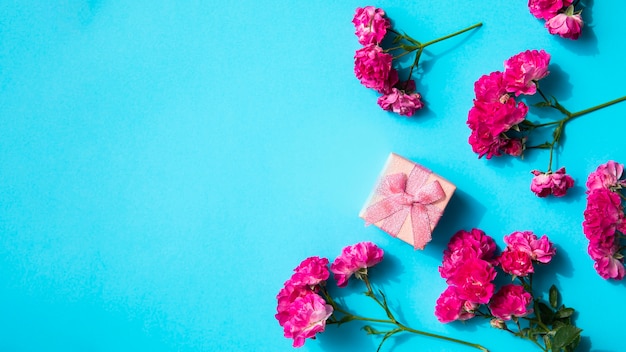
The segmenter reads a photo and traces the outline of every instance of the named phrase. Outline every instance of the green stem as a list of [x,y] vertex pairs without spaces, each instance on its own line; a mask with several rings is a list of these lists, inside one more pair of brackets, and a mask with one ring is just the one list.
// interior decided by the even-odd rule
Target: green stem
[[618,103],[626,100],[626,96],[621,97],[602,104],[570,114],[570,119],[584,115],[595,111],[604,108]]
[[426,332],[410,328],[400,323],[396,322],[396,325],[401,329],[405,331],[424,336],[441,339],[450,342],[458,343],[464,345],[478,349],[485,352],[489,352],[489,350],[482,346],[478,344],[472,343],[466,341],[448,337],[436,334]]
[[482,23],[478,23],[471,26],[453,33],[433,40],[427,42],[423,44],[422,45],[422,49],[423,48],[441,41],[445,40],[463,33],[478,27],[482,26]]

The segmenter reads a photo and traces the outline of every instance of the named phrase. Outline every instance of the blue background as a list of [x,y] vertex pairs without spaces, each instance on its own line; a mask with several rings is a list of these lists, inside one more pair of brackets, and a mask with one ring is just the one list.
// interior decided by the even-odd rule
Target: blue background
[[[303,258],[316,255],[334,259],[345,246],[370,239],[386,250],[386,260],[370,272],[373,282],[385,290],[395,311],[411,326],[478,342],[495,351],[535,349],[532,344],[491,328],[482,320],[441,325],[433,315],[435,301],[446,286],[437,271],[446,242],[457,229],[482,228],[502,246],[502,236],[520,229],[548,235],[558,246],[558,257],[534,276],[540,289],[556,283],[566,304],[577,309],[576,324],[584,330],[580,351],[608,352],[622,349],[625,284],[603,281],[594,271],[581,226],[585,206],[584,183],[589,172],[610,159],[626,163],[621,130],[626,102],[589,115],[568,124],[563,148],[555,161],[576,179],[576,187],[563,199],[539,199],[529,191],[532,169],[547,169],[548,151],[528,152],[523,159],[478,159],[467,142],[469,131],[465,123],[472,102],[474,81],[483,74],[503,69],[503,60],[526,49],[544,49],[552,55],[551,72],[541,86],[574,112],[626,94],[623,44],[626,31],[620,11],[609,1],[588,2],[583,14],[587,24],[578,42],[550,35],[522,2],[451,0],[425,1],[272,1],[173,1],[67,0],[54,2],[1,0],[0,9],[0,351],[291,351],[292,347],[275,320],[275,294]],[[361,86],[353,72],[353,52],[359,48],[351,21],[356,7],[368,5],[384,8],[397,27],[424,42],[482,21],[482,28],[427,48],[417,86],[428,106],[409,119],[382,111],[376,104],[377,93]],[[459,187],[425,251],[418,251],[364,223],[357,215],[367,197],[388,154],[393,151],[427,166]],[[374,351],[379,341],[360,330],[360,322],[330,328],[307,343],[300,351]],[[472,349],[424,338],[407,336],[389,340],[386,351],[467,351]],[[375,316],[383,313],[359,296],[362,288],[355,282],[339,293],[359,314]],[[537,109],[531,109],[530,119],[538,119]]]

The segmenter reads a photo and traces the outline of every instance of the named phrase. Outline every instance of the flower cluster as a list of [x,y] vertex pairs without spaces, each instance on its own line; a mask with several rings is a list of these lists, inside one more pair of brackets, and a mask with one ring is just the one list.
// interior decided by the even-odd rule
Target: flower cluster
[[[476,316],[480,316],[491,319],[491,326],[508,331],[519,337],[551,346],[553,351],[560,351],[556,346],[572,348],[578,343],[578,337],[581,330],[572,326],[570,317],[574,310],[557,304],[557,297],[550,297],[551,308],[534,295],[532,285],[532,277],[536,265],[549,263],[556,253],[555,247],[545,235],[539,238],[531,231],[518,231],[504,237],[506,248],[496,256],[496,244],[492,238],[478,228],[470,231],[460,230],[452,237],[444,254],[442,264],[438,269],[448,286],[438,299],[435,308],[435,315],[440,322],[447,323],[458,320],[468,320]],[[512,277],[512,283],[503,285],[496,290],[495,279],[497,275],[496,268]],[[528,322],[528,327],[522,328],[519,321],[523,316]],[[512,322],[517,328],[517,332],[509,328],[508,322]],[[550,296],[559,295],[554,285]],[[567,330],[560,331],[564,326],[568,326]],[[554,338],[559,334],[559,339]]]
[[576,10],[572,0],[529,0],[528,5],[531,14],[537,18],[545,20],[545,26],[548,30],[550,34],[555,34],[565,38],[576,40],[580,36],[583,25],[583,20],[581,14],[582,10]]
[[[587,109],[572,113],[554,98],[548,99],[539,87],[539,81],[549,74],[548,68],[551,56],[543,50],[527,50],[511,57],[504,62],[504,70],[481,76],[474,84],[475,97],[473,101],[473,105],[468,114],[467,124],[471,130],[468,142],[481,159],[484,155],[487,159],[504,154],[517,157],[521,156],[526,149],[549,149],[550,153],[547,171],[534,170],[530,172],[534,175],[530,189],[539,197],[554,196],[562,198],[574,184],[574,179],[566,173],[565,167],[561,167],[556,171],[552,171],[553,153],[563,136],[566,123],[578,117],[625,100],[626,96]],[[533,122],[526,118],[530,108],[522,99],[526,99],[538,93],[542,100],[533,105],[539,108],[547,107],[558,110],[564,117],[558,120],[541,123]],[[532,130],[548,127],[553,128],[551,141],[528,146],[529,136]]]
[[[362,321],[370,323],[385,324],[394,326],[391,330],[379,331],[368,325],[363,328],[368,334],[379,335],[383,337],[378,347],[379,351],[383,344],[390,336],[402,332],[406,332],[440,339],[476,348],[485,352],[489,352],[484,347],[461,340],[413,329],[399,322],[390,309],[385,296],[381,290],[375,291],[368,277],[368,269],[383,261],[384,251],[372,242],[362,242],[344,248],[341,253],[330,265],[330,273],[328,267],[329,259],[317,257],[310,257],[301,262],[295,270],[290,279],[286,281],[277,296],[277,313],[275,317],[283,328],[285,338],[293,338],[293,347],[302,347],[306,339],[315,339],[317,334],[323,332],[327,325],[334,324],[339,325],[352,321]],[[326,286],[331,271],[338,287],[344,287],[348,285],[349,279],[353,276],[364,283],[367,290],[364,294],[376,302],[385,312],[386,319],[368,318],[353,314],[339,304],[331,295]]]
[[589,241],[588,250],[589,255],[594,261],[594,268],[603,279],[611,279],[622,280],[626,274],[623,251],[626,238],[626,221],[622,201],[624,197],[620,191],[626,184],[626,180],[622,179],[624,166],[614,161],[610,161],[601,165],[593,172],[589,176],[587,180],[587,205],[584,213],[583,232]]
[[481,157],[486,156],[487,159],[504,154],[515,156],[520,156],[525,148],[526,138],[519,133],[521,123],[525,121],[528,110],[528,106],[523,102],[516,102],[515,98],[522,94],[535,94],[537,90],[537,81],[548,75],[548,65],[550,61],[550,55],[544,51],[528,50],[512,57],[504,62],[504,71],[496,71],[481,77],[476,81],[474,87],[475,95],[474,104],[469,112],[467,123],[471,130],[469,141],[473,151]]
[[278,301],[276,319],[283,328],[285,337],[292,338],[294,347],[302,347],[306,338],[315,338],[316,333],[324,331],[326,321],[331,315],[333,311],[332,306],[327,304],[319,294],[320,286],[329,278],[328,263],[328,258],[310,257],[301,262],[290,279],[286,281],[276,297]]
[[[475,25],[447,36],[423,43],[416,40],[405,34],[401,34],[392,28],[384,10],[373,6],[368,6],[361,8],[357,8],[352,21],[355,27],[355,33],[362,47],[356,51],[354,58],[354,71],[361,84],[376,91],[381,94],[377,102],[382,109],[406,116],[411,116],[424,106],[420,95],[416,90],[416,85],[412,77],[414,70],[417,66],[421,55],[425,47],[477,27],[482,24]],[[398,62],[393,60],[416,51],[415,59],[409,69],[408,79],[400,80],[398,72],[400,68]],[[391,47],[383,49],[382,44],[387,35],[394,36]]]

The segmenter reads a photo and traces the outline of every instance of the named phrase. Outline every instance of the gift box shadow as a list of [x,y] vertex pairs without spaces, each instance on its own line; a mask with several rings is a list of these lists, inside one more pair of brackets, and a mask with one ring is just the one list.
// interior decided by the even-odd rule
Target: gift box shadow
[[440,259],[442,259],[443,251],[447,246],[450,239],[458,230],[469,230],[478,226],[486,211],[486,207],[464,191],[457,189],[448,204],[439,222],[433,232],[431,241],[424,249],[424,254]]

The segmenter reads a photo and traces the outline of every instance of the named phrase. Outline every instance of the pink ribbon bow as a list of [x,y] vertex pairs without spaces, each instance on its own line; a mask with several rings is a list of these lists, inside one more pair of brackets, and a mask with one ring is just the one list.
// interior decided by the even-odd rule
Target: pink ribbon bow
[[397,237],[406,219],[410,215],[415,249],[419,248],[423,249],[424,245],[430,241],[432,235],[431,224],[436,224],[442,215],[442,210],[432,204],[446,197],[445,193],[437,180],[424,185],[432,172],[416,164],[408,177],[403,173],[398,173],[385,176],[380,182],[376,192],[384,198],[368,207],[365,212],[364,217],[367,225],[383,221],[379,227],[394,237]]

